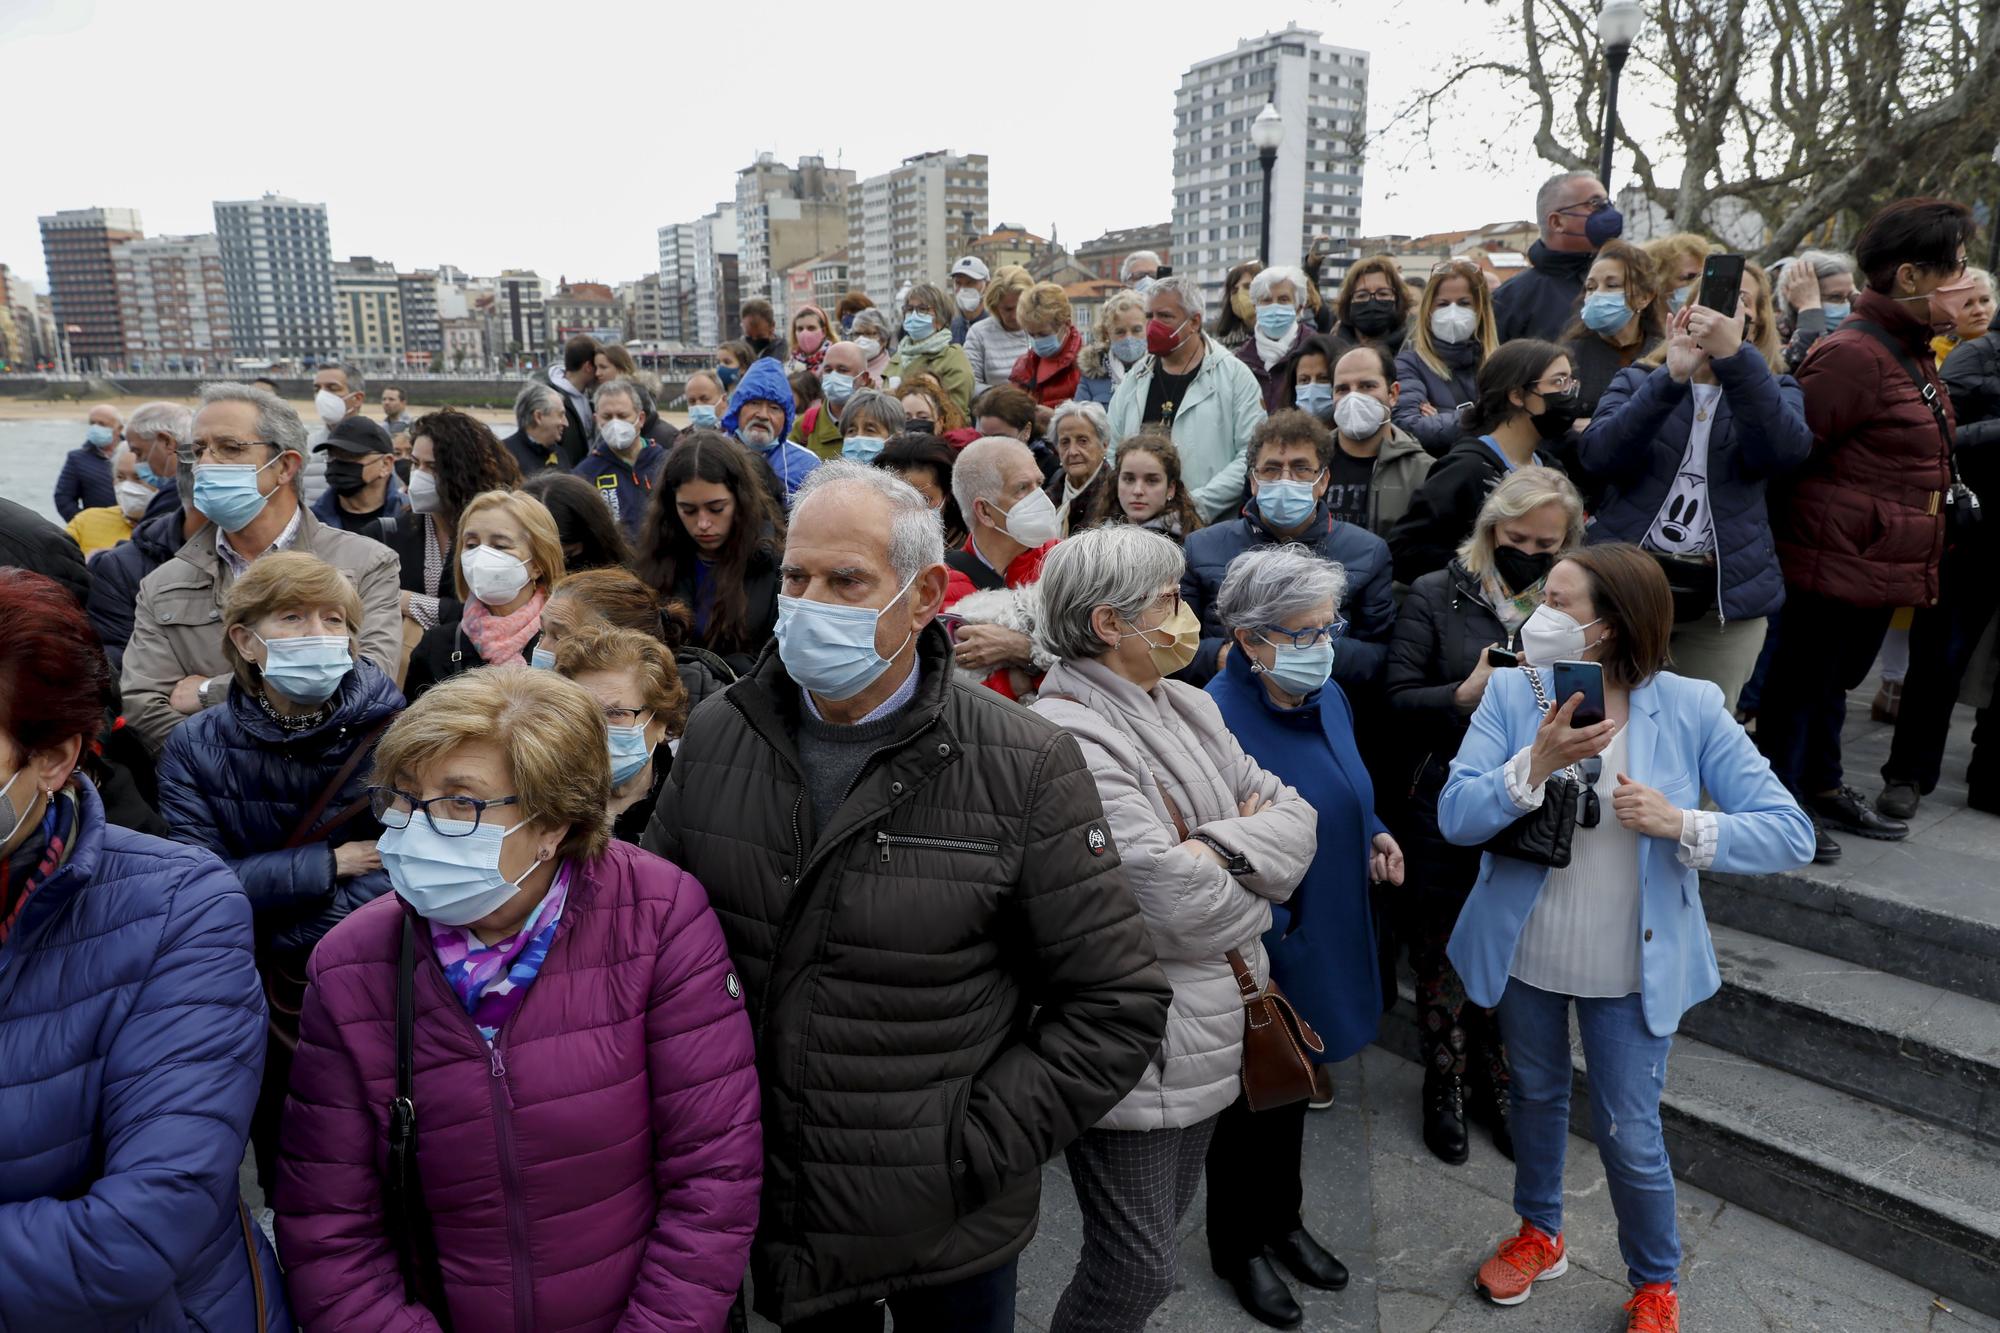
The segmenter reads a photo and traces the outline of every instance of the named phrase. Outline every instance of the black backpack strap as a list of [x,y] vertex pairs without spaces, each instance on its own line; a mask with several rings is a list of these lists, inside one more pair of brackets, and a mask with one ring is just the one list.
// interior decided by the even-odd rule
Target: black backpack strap
[[413,917],[404,913],[396,987],[396,1080],[388,1127],[388,1168],[385,1189],[386,1218],[404,1280],[406,1299],[420,1302],[419,1267],[411,1205],[420,1187],[416,1178],[415,1141],[416,1122],[413,1099],[414,987],[416,928]]

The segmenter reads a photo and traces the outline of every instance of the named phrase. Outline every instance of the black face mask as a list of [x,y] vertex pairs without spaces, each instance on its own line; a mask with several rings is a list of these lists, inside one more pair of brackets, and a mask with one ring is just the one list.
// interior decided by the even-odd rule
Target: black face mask
[[1564,394],[1542,394],[1546,406],[1542,412],[1532,414],[1531,419],[1544,441],[1557,441],[1567,434],[1583,413],[1579,390],[1573,387]]
[[907,433],[912,433],[929,435],[934,433],[935,425],[932,421],[924,419],[912,419],[907,421],[904,428]]
[[1387,333],[1397,326],[1399,319],[1394,303],[1370,301],[1365,303],[1357,302],[1351,305],[1349,320],[1357,332],[1370,337],[1378,337]]
[[365,464],[351,460],[329,459],[326,465],[326,473],[329,486],[338,494],[348,496],[358,493],[369,484],[364,475]]
[[400,482],[407,487],[413,468],[413,458],[403,458],[397,460],[393,465]]
[[1524,592],[1546,578],[1556,560],[1553,552],[1531,553],[1507,546],[1495,546],[1493,560],[1495,572],[1508,589],[1517,595]]

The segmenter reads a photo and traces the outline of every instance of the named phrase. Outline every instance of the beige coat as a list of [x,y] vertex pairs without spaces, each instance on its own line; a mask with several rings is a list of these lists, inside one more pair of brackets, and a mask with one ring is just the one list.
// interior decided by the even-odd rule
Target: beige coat
[[[1270,903],[1287,901],[1315,855],[1317,814],[1306,800],[1244,754],[1207,693],[1178,681],[1162,681],[1149,694],[1095,661],[1062,661],[1047,673],[1034,709],[1075,736],[1090,767],[1121,859],[1174,994],[1163,1046],[1138,1083],[1098,1127],[1129,1131],[1193,1125],[1224,1110],[1238,1094],[1243,1024],[1240,993],[1224,953],[1237,948],[1262,983],[1269,973],[1260,938],[1271,922]],[[1182,850],[1162,787],[1189,828],[1248,858],[1250,873],[1234,877],[1210,860]],[[1240,800],[1254,792],[1274,803],[1247,819],[1238,813]]]
[[[226,678],[229,672],[220,619],[233,575],[216,550],[216,528],[206,526],[142,581],[136,603],[134,627],[124,655],[121,680],[126,720],[155,755],[183,717],[169,702],[173,689],[185,677]],[[358,589],[362,606],[360,651],[394,678],[402,653],[399,558],[389,547],[368,538],[324,526],[307,510],[291,549],[315,555],[343,571]],[[221,703],[227,691],[220,686],[208,689],[209,705]]]

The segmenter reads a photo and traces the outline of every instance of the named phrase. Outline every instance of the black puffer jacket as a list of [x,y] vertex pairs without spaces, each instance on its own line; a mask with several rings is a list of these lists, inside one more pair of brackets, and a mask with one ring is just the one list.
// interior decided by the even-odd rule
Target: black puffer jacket
[[[2000,505],[2000,335],[1990,333],[1955,346],[1939,369],[1952,400],[1956,422],[1954,455],[1962,480],[1978,494],[1984,507]],[[1979,527],[1990,529],[1991,519]]]
[[0,567],[9,566],[45,575],[63,585],[80,605],[87,605],[93,580],[81,552],[65,530],[12,501],[0,497]]
[[121,670],[125,646],[131,636],[140,584],[148,574],[173,557],[186,540],[183,514],[178,508],[146,518],[134,527],[130,540],[100,553],[90,565],[91,585],[86,610],[105,647],[114,672]]
[[759,1309],[783,1325],[835,1307],[984,1272],[1023,1250],[1036,1228],[1040,1166],[1113,1107],[1155,1056],[1171,996],[1108,832],[1093,780],[1072,737],[990,691],[953,682],[948,639],[935,623],[920,635],[921,684],[899,723],[818,838],[795,744],[800,695],[775,652],[693,716],[644,844],[699,877],[724,928],[757,1032],[766,1155],[761,1223],[752,1260]]

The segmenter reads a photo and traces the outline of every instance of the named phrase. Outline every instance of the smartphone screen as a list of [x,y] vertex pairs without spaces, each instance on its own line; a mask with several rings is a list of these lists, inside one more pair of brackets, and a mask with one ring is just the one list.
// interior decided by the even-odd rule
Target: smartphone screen
[[1552,699],[1558,710],[1574,695],[1581,693],[1584,697],[1572,715],[1571,727],[1580,728],[1603,722],[1606,718],[1602,668],[1600,664],[1587,661],[1558,661],[1553,666],[1554,688]]
[[1735,316],[1739,310],[1741,284],[1745,267],[1744,256],[1735,254],[1711,254],[1705,258],[1698,300],[1699,304],[1726,316]]
[[1511,668],[1518,665],[1518,655],[1508,649],[1496,647],[1489,647],[1486,651],[1488,665],[1495,669]]

